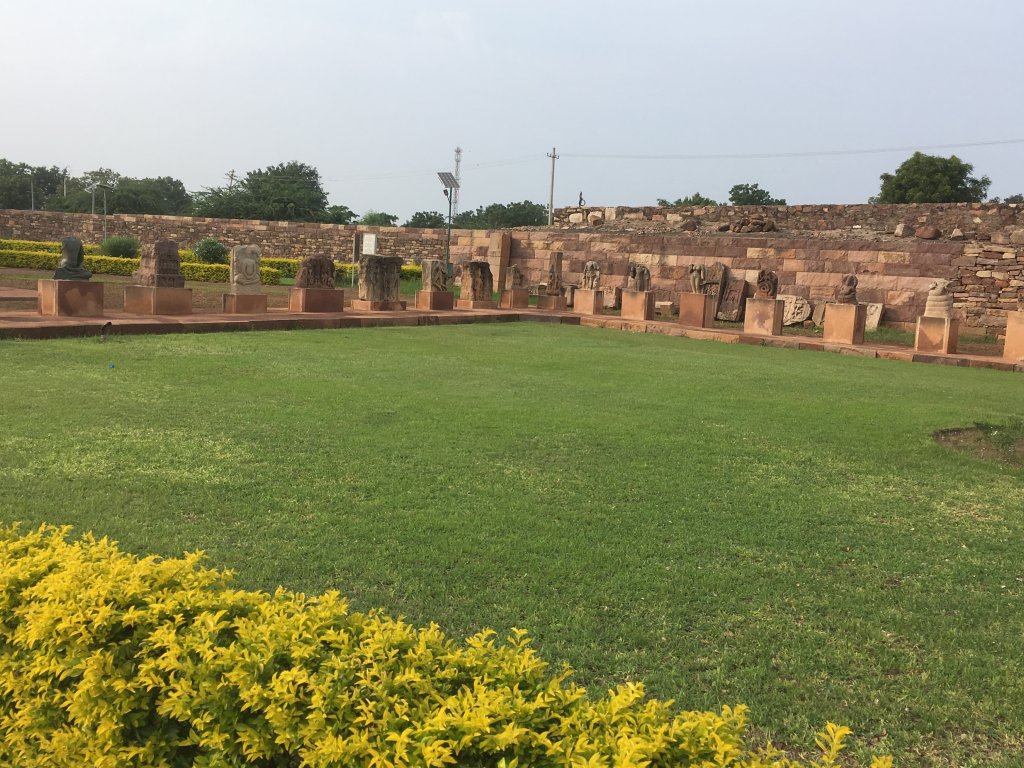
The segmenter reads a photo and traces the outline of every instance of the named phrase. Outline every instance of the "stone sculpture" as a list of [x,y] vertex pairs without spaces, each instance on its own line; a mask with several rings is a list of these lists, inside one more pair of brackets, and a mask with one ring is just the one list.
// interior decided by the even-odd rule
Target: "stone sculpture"
[[778,278],[775,272],[770,270],[763,269],[758,272],[757,279],[757,288],[755,298],[763,300],[775,300],[778,294]]
[[143,246],[139,269],[132,275],[135,285],[150,287],[169,287],[180,288],[184,287],[184,279],[180,271],[180,260],[177,242],[166,240]]
[[493,301],[493,279],[489,262],[485,261],[472,261],[463,265],[460,288],[460,300],[467,300],[475,302],[488,302]]
[[525,275],[518,265],[512,263],[508,269],[506,280],[507,290],[519,290],[527,288]]
[[810,319],[812,312],[812,307],[809,301],[802,297],[794,295],[778,295],[777,298],[784,301],[783,316],[783,325],[787,326],[801,324]]
[[705,266],[701,264],[690,264],[689,269],[691,288],[691,292],[695,293],[705,293],[706,270]]
[[447,266],[445,262],[439,259],[425,259],[421,262],[422,276],[422,290],[428,292],[443,292],[448,291],[448,281]]
[[232,247],[230,272],[231,292],[237,294],[260,294],[260,272],[261,250],[257,245],[240,245]]
[[581,284],[581,289],[595,291],[599,289],[600,279],[600,266],[598,262],[592,260],[585,263]]
[[857,292],[858,278],[853,274],[848,274],[844,276],[836,294],[836,299],[837,303],[850,304],[857,304]]
[[745,279],[737,277],[731,277],[726,280],[721,290],[721,294],[716,315],[717,319],[733,322],[737,322],[744,319],[745,305],[748,294],[748,284]]
[[714,262],[706,271],[706,275],[704,281],[704,293],[713,297],[716,318],[721,308],[721,300],[724,293],[727,276],[727,268],[722,262]]
[[562,270],[562,262],[563,256],[562,252],[555,252],[551,254],[545,290],[546,295],[551,296],[561,296],[563,287]]
[[948,293],[949,280],[937,280],[930,285],[930,289],[928,294],[924,314],[925,317],[943,318],[949,318],[953,317],[953,296]]
[[301,260],[296,274],[295,283],[296,288],[335,288],[335,264],[329,256],[321,254],[306,257]]
[[358,295],[359,301],[384,302],[395,302],[399,301],[402,258],[397,256],[368,255],[363,256],[359,261],[359,274]]
[[651,278],[650,271],[645,265],[638,265],[630,264],[627,280],[627,290],[631,290],[641,292],[646,292],[651,290]]
[[61,257],[53,279],[58,280],[90,280],[92,272],[84,268],[84,248],[81,240],[71,236],[61,239]]

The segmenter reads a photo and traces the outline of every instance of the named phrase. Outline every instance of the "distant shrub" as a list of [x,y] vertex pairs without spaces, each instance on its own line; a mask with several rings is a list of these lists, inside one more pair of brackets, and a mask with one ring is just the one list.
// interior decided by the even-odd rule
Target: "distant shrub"
[[136,258],[139,256],[140,244],[138,240],[131,236],[112,236],[103,240],[100,246],[100,254],[121,258]]
[[211,237],[200,239],[196,244],[193,250],[196,259],[199,263],[214,264],[227,264],[229,251],[228,247],[216,239]]

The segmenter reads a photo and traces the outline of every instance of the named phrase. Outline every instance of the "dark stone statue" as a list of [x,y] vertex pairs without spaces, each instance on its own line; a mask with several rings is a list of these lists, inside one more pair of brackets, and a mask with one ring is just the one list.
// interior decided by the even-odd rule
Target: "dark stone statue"
[[775,272],[770,270],[763,269],[759,271],[757,278],[757,288],[755,298],[760,299],[776,299],[778,294],[778,278]]
[[836,299],[838,303],[857,304],[857,292],[858,278],[853,274],[848,274],[843,277],[836,295]]
[[299,288],[335,288],[335,264],[329,256],[321,254],[305,257],[300,261],[295,280],[295,286]]
[[71,236],[61,239],[61,257],[53,279],[58,280],[90,280],[92,272],[84,268],[84,248],[81,240]]

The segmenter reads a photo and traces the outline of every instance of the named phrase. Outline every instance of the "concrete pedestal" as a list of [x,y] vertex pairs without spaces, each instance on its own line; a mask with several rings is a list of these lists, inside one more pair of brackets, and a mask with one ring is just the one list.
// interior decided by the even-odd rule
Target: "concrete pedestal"
[[650,291],[639,291],[623,290],[621,300],[621,318],[625,320],[633,320],[646,321],[653,319],[654,309],[654,293]]
[[462,310],[474,310],[497,309],[497,303],[492,300],[491,301],[483,300],[459,299],[456,304],[456,308]]
[[415,305],[416,309],[425,310],[452,310],[454,307],[454,295],[449,291],[418,291],[415,296]]
[[600,290],[576,289],[574,299],[574,305],[573,309],[575,313],[583,315],[601,315],[604,305],[604,292]]
[[171,315],[192,314],[192,288],[137,286],[125,286],[124,297],[124,311],[129,314]]
[[344,311],[344,290],[328,288],[291,288],[289,295],[289,311],[296,312],[324,313],[329,312],[334,313]]
[[744,328],[744,334],[777,336],[781,335],[785,301],[777,299],[766,299],[748,298],[745,305]]
[[863,344],[867,315],[867,304],[830,303],[825,305],[824,316],[823,340],[829,343],[854,344]]
[[223,295],[222,300],[223,312],[227,314],[262,314],[267,312],[268,302],[268,297],[264,294],[250,294],[231,293]]
[[948,318],[920,317],[917,324],[915,338],[915,351],[933,354],[953,354],[956,350],[958,338],[959,320]]
[[564,296],[554,296],[543,294],[538,297],[537,308],[542,310],[563,311],[567,311],[567,304]]
[[679,303],[679,316],[678,321],[680,325],[697,328],[709,328],[713,326],[715,315],[715,302],[714,297],[701,293],[686,292],[680,294]]
[[508,309],[525,308],[529,308],[529,298],[530,294],[528,288],[504,289],[500,298],[499,307]]
[[103,303],[104,291],[102,282],[92,283],[82,280],[61,280],[46,279],[37,281],[37,303],[39,314],[46,316],[103,317]]
[[402,311],[406,309],[406,302],[402,301],[377,301],[354,299],[351,304],[351,309],[359,311]]
[[1024,311],[1007,312],[1007,327],[1003,353],[1003,359],[1013,362],[1024,362]]

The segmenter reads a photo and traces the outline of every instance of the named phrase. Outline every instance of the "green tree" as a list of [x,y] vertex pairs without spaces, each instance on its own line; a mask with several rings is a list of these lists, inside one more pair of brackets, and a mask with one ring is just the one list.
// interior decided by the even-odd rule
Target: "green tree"
[[398,216],[384,212],[374,211],[372,209],[363,214],[358,223],[371,226],[395,226],[398,220]]
[[199,215],[223,218],[241,218],[275,220],[324,221],[328,216],[327,195],[322,187],[318,169],[300,162],[293,161],[250,171],[234,186],[207,189],[195,196],[195,212]]
[[437,212],[420,211],[413,214],[402,226],[406,227],[427,228],[446,228],[446,218],[444,214]]
[[325,213],[323,220],[327,223],[331,223],[345,225],[353,223],[359,217],[353,211],[346,206],[342,205],[335,205],[329,207]]
[[495,203],[484,207],[479,207],[474,211],[465,211],[458,214],[453,220],[453,226],[468,229],[497,229],[521,226],[539,226],[547,223],[547,206],[527,201],[504,204]]
[[980,202],[984,199],[991,180],[986,176],[976,178],[972,176],[973,166],[964,162],[954,155],[947,158],[916,152],[901,164],[894,174],[883,173],[880,177],[882,183],[879,195],[869,201],[879,203],[929,203],[952,202]]
[[1019,204],[1024,203],[1024,194],[1018,193],[1017,194],[1011,195],[1003,199],[996,197],[991,198],[989,202],[995,203],[1014,204]]
[[66,169],[55,167],[31,166],[24,163],[16,163],[0,158],[0,209],[30,209],[33,203],[33,191],[35,209],[46,208],[47,202],[62,193],[64,180],[67,174]]
[[707,206],[714,206],[719,205],[715,200],[705,197],[698,192],[695,193],[685,198],[677,198],[673,203],[660,197],[657,201],[658,206],[665,207],[684,207]]
[[[181,181],[170,177],[147,178],[137,179],[123,176],[109,169],[90,171],[67,181],[67,195],[54,195],[47,199],[46,209],[76,212],[91,212],[93,208],[93,185],[107,186],[107,213],[134,213],[168,215],[185,215],[192,211],[192,199]],[[96,189],[96,210],[101,212],[103,189]]]
[[786,205],[785,199],[780,199],[772,198],[770,194],[767,190],[760,189],[758,184],[739,184],[735,185],[730,189],[729,196],[730,204],[735,205]]

